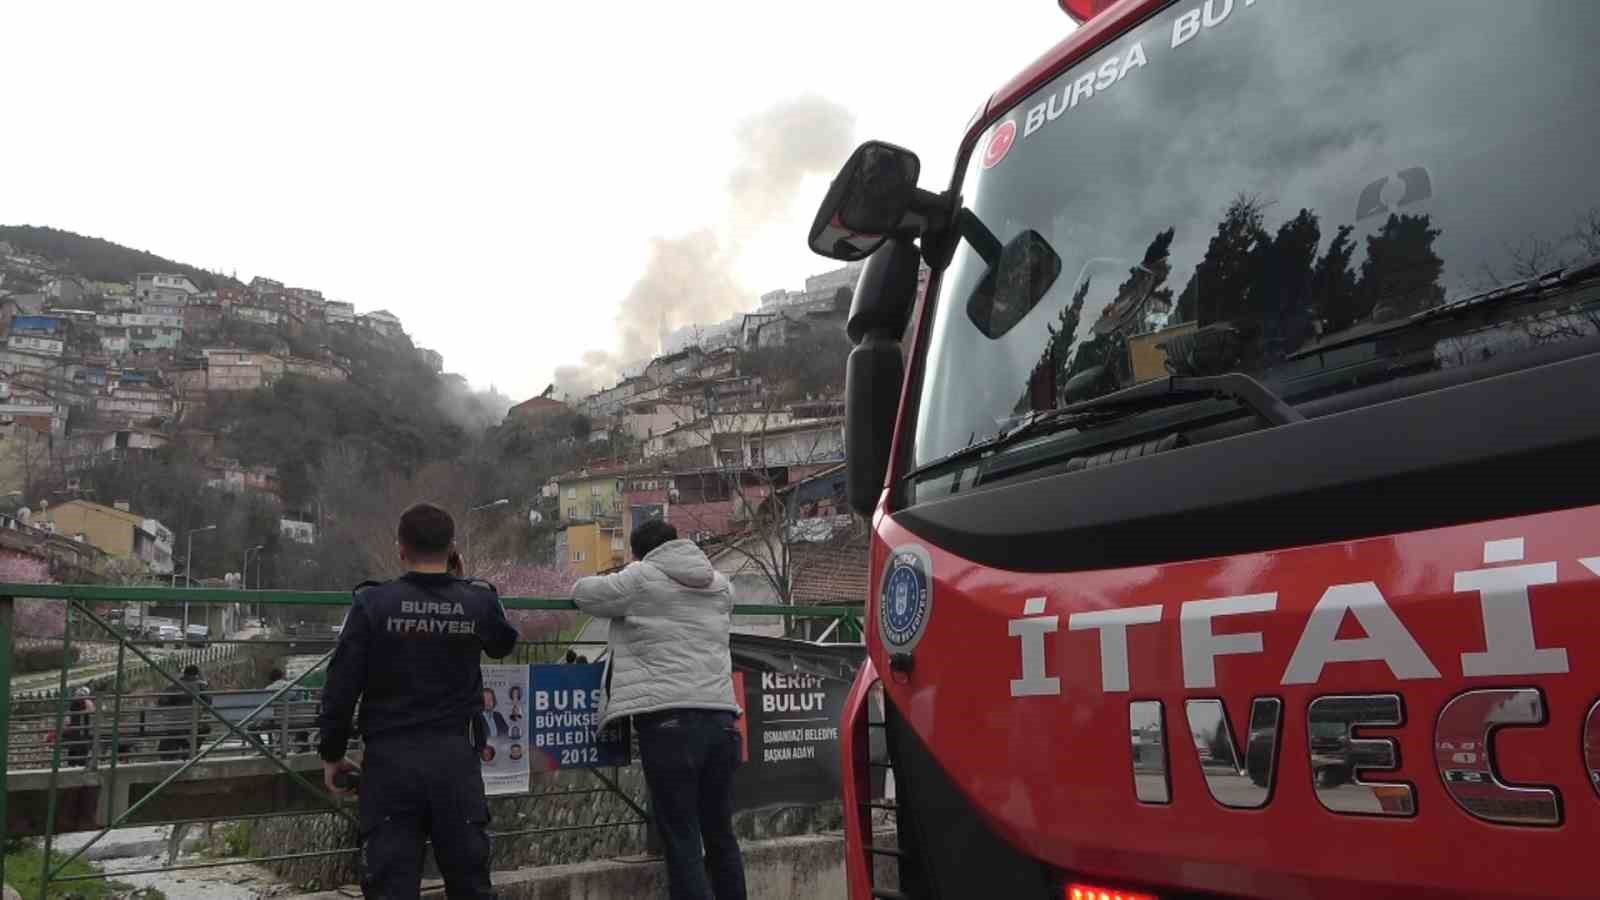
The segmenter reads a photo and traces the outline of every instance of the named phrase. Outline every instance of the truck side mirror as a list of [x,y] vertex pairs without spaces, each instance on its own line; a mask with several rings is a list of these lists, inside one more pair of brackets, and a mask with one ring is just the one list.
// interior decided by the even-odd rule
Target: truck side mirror
[[856,261],[871,255],[891,236],[903,229],[917,199],[917,183],[920,172],[920,160],[912,151],[879,141],[870,141],[859,146],[845,163],[831,185],[821,204],[809,234],[809,243],[812,250],[822,256],[844,261]]
[[904,373],[903,357],[899,343],[876,331],[855,347],[848,357],[846,375],[846,490],[848,501],[855,512],[869,519],[875,510],[887,473],[897,410]]
[[877,505],[889,465],[893,434],[904,375],[904,362],[899,340],[907,325],[915,299],[920,261],[919,249],[907,238],[889,239],[867,262],[859,278],[846,328],[855,347],[848,358],[846,374],[846,476],[848,501],[856,512],[869,518]]

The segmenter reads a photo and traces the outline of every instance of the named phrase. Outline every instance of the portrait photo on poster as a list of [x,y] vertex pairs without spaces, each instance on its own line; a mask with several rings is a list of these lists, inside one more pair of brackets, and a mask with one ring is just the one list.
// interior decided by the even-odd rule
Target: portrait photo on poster
[[476,728],[485,738],[480,754],[481,769],[486,795],[501,795],[525,793],[530,789],[529,763],[523,747],[523,730],[519,722],[522,717],[519,711],[527,692],[529,669],[527,665],[484,665],[483,670],[483,708]]

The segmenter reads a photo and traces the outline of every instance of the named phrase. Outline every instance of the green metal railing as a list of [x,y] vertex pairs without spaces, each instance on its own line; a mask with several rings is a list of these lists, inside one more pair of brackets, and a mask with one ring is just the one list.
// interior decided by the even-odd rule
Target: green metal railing
[[[58,601],[64,604],[63,660],[52,699],[54,740],[51,744],[41,894],[47,897],[49,884],[104,876],[64,874],[66,867],[113,830],[128,823],[157,796],[227,744],[254,751],[299,787],[326,805],[313,809],[265,814],[174,820],[179,823],[332,813],[354,822],[347,807],[291,765],[286,751],[281,759],[267,744],[255,724],[259,716],[283,705],[315,673],[321,673],[332,655],[333,636],[240,642],[257,646],[319,644],[330,645],[311,666],[241,716],[225,716],[212,708],[208,698],[180,679],[153,648],[163,642],[137,639],[92,610],[94,604],[158,604],[179,601],[194,606],[245,604],[256,608],[347,607],[352,599],[348,592],[245,591],[209,589],[136,588],[72,585],[0,584],[0,682],[8,686],[0,703],[0,761],[10,762],[13,725],[11,689],[15,599]],[[224,729],[201,749],[199,726],[194,727],[187,758],[149,791],[115,815],[106,815],[107,823],[92,839],[58,862],[52,848],[58,817],[58,788],[69,716],[71,667],[68,662],[77,618],[104,632],[117,646],[105,795],[114,799],[122,750],[124,680],[130,651],[143,671],[166,681],[168,694],[183,692],[197,720],[204,714]],[[737,605],[735,616],[780,617],[787,632],[795,619],[833,619],[828,631],[836,641],[859,641],[862,635],[860,605],[795,606],[777,605]],[[600,770],[589,770],[604,786],[591,791],[615,794],[640,817],[632,821],[498,832],[494,836],[505,837],[611,826],[638,825],[649,821],[644,809]],[[570,598],[514,597],[502,599],[507,610],[577,611]],[[355,853],[353,848],[253,859],[261,862]],[[0,795],[0,828],[9,824],[9,785]],[[534,645],[573,646],[577,640],[552,640],[520,643],[524,650]],[[207,862],[140,871],[159,872],[227,864]],[[535,797],[579,792],[540,792]],[[4,866],[0,860],[0,883],[4,883]]]

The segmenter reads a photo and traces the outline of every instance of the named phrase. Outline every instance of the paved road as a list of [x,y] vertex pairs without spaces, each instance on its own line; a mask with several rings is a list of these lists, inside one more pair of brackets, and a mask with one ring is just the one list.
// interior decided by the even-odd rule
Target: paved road
[[[116,643],[111,643],[78,644],[86,651],[81,664],[69,670],[67,684],[69,689],[116,672]],[[60,669],[13,677],[10,688],[13,696],[34,691],[55,689],[60,683]],[[252,626],[240,630],[229,636],[228,640],[253,640],[266,634],[265,630]],[[146,647],[145,652],[155,659],[164,660],[191,651]],[[125,655],[125,665],[132,666],[141,662],[137,655],[130,652]]]

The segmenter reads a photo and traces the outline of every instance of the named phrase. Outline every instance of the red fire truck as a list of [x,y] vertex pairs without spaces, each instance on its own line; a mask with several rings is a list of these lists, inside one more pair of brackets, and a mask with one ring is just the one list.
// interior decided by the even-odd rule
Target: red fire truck
[[[967,128],[948,188],[921,188],[916,154],[878,141],[860,146],[835,179],[809,236],[815,252],[865,263],[849,316],[848,465],[850,503],[872,521],[869,653],[845,716],[849,865],[852,898],[1600,897],[1600,884],[1582,862],[1600,843],[1600,90],[1600,5],[1587,0],[1465,4],[1459,0],[1063,0],[1083,20],[1064,42],[989,98]],[[894,802],[871,799],[888,769]]]

